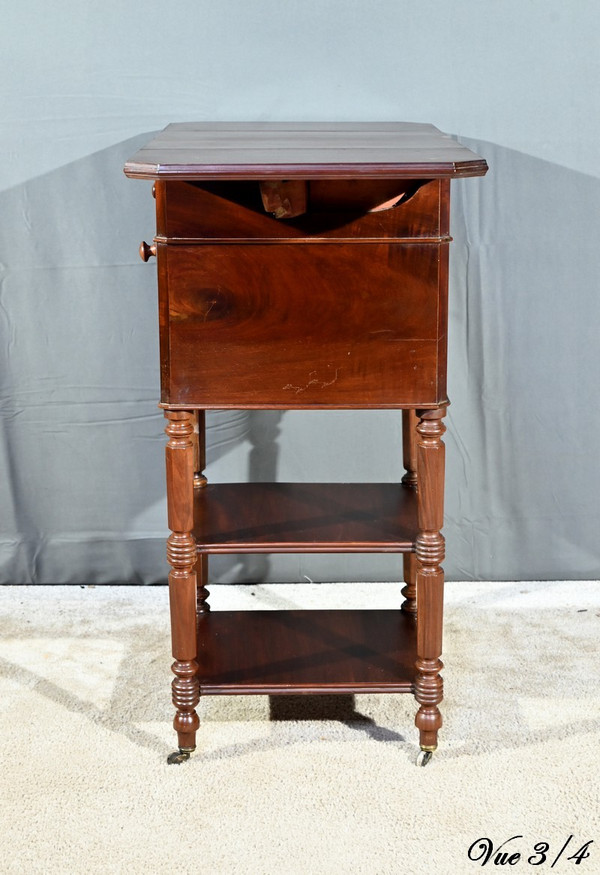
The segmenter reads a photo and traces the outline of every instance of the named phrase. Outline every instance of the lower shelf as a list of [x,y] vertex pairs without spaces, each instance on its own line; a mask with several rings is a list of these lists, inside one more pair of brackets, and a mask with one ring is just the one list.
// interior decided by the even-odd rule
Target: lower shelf
[[376,610],[334,610],[211,612],[198,616],[198,658],[201,695],[232,694],[302,694],[412,692],[415,672],[416,646],[416,623],[412,617],[398,609],[394,611]]

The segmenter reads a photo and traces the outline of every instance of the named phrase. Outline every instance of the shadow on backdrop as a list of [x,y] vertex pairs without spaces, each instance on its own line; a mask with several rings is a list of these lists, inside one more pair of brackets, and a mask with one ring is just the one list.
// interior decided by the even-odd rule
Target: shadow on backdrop
[[[0,541],[0,580],[4,583],[154,583],[166,580],[163,416],[157,407],[159,377],[155,270],[137,259],[139,240],[154,233],[154,205],[149,184],[127,180],[121,172],[125,160],[151,137],[146,133],[0,193],[0,323],[3,339],[0,355],[0,495],[4,512]],[[600,253],[597,246],[600,180],[492,144],[463,140],[488,160],[490,172],[484,180],[454,181],[451,262],[448,447],[446,504],[447,570],[448,579],[536,579],[600,577],[598,541],[600,472],[596,459],[598,350]],[[294,415],[293,430],[286,428],[287,415],[271,411],[220,411],[208,415],[207,474],[212,481],[243,479],[311,479],[310,417],[323,417],[323,443],[327,445],[327,414],[308,412]],[[312,579],[400,579],[401,565],[395,556],[326,557],[315,554],[303,558],[302,571]],[[368,461],[382,454],[382,437],[371,427],[373,411],[355,411],[348,437],[357,464],[341,463],[338,444],[328,447],[332,480],[363,480]],[[272,568],[267,557],[213,557],[212,576],[225,581],[303,579],[296,557],[280,557]]]

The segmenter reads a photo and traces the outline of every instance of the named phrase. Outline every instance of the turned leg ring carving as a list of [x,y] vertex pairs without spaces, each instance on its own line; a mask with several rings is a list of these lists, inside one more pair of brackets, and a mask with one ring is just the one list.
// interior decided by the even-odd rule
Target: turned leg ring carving
[[440,530],[443,525],[443,504],[445,449],[441,439],[445,429],[442,420],[446,409],[420,411],[417,429],[418,515],[419,532],[416,540],[417,640],[416,672],[414,690],[416,699],[420,706],[415,721],[420,733],[421,750],[432,751],[437,747],[438,732],[442,725],[442,716],[438,707],[443,697],[443,681],[440,675],[443,665],[440,658],[442,649],[443,595],[444,575],[442,565],[445,553],[445,542]]
[[[402,410],[403,464],[406,471],[402,479],[402,485],[408,489],[417,490],[417,451],[416,447],[417,433],[416,429],[417,421],[416,412],[412,410]],[[414,553],[406,553],[403,558],[403,570],[404,586],[401,591],[404,598],[401,607],[404,612],[415,617],[417,612],[416,591],[416,558]]]
[[[199,701],[199,692],[196,634],[196,572],[197,550],[193,530],[194,448],[192,437],[194,432],[193,413],[186,411],[166,411],[168,424],[165,430],[169,438],[166,449],[168,521],[171,534],[167,541],[167,558],[171,567],[169,578],[173,661],[172,670],[175,676],[172,685],[172,697],[176,712],[173,724],[178,734],[179,754],[187,754],[196,747],[195,736],[200,723],[195,709]],[[176,754],[168,762],[180,762]]]
[[[194,490],[205,488],[208,482],[204,472],[206,465],[206,413],[203,409],[195,411],[193,442],[194,446]],[[196,565],[197,591],[197,613],[201,614],[210,611],[208,600],[210,594],[207,587],[208,579],[208,555],[204,553],[198,553]]]

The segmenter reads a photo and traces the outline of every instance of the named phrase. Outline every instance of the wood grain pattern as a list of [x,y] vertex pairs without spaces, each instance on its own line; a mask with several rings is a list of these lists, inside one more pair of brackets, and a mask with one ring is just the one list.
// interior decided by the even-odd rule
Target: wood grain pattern
[[418,480],[417,475],[417,425],[418,421],[415,410],[406,409],[402,411],[403,463],[406,472],[402,479],[402,483],[408,488],[416,489]]
[[[167,478],[171,612],[174,664],[173,696],[180,747],[193,749],[198,722],[195,707],[201,694],[413,692],[419,705],[416,721],[423,750],[434,750],[441,725],[442,670],[444,430],[446,390],[448,252],[451,178],[485,175],[487,162],[430,125],[401,123],[198,123],[171,124],[124,166],[126,175],[155,180],[156,237],[140,249],[143,259],[157,253],[162,403],[168,419]],[[204,410],[209,409],[315,409],[402,408],[405,475],[401,484],[207,484],[205,474]],[[208,554],[240,552],[396,552],[404,554],[404,603],[397,611],[208,612],[207,596]],[[277,426],[265,440],[276,443]]]
[[[157,235],[164,242],[234,240],[260,242],[347,240],[355,242],[386,239],[437,239],[448,235],[448,223],[440,213],[439,203],[441,187],[448,188],[443,181],[369,180],[354,179],[338,181],[313,180],[307,183],[307,200],[303,214],[282,221],[265,212],[258,181],[222,181],[201,183],[169,181],[159,187],[157,205]],[[370,212],[384,201],[397,195],[403,199],[396,207],[376,212]]]
[[234,483],[230,484],[210,484],[195,494],[195,537],[200,551],[210,553],[267,552],[404,552],[414,550],[417,531],[417,504],[414,492],[394,483],[315,484],[295,483]]
[[[415,410],[402,410],[403,460],[404,467],[406,472],[402,479],[402,485],[407,489],[416,490],[418,485],[417,468],[417,418]],[[417,571],[416,558],[413,553],[406,553],[403,557],[403,573],[405,586],[401,589],[404,600],[401,606],[402,610],[415,617],[417,612],[416,589],[416,577]]]
[[196,544],[192,534],[193,522],[193,413],[180,411],[167,411],[165,415],[168,421],[165,431],[169,438],[166,449],[168,521],[171,534],[167,541],[167,556],[171,569],[169,576],[172,646],[174,661],[172,668],[175,677],[172,683],[173,703],[176,709],[173,725],[178,734],[180,749],[193,750],[199,721],[195,708],[199,700],[199,689],[197,677],[195,616],[196,606],[196,580],[194,568],[196,561]]
[[376,244],[359,248],[351,245],[274,248],[257,244],[253,246],[158,246],[158,259],[167,259],[168,293],[169,342],[161,353],[170,357],[163,370],[169,375],[163,404],[209,408],[267,406],[287,408],[325,407],[412,406],[444,402],[437,390],[447,363],[438,361],[438,334],[439,254],[437,246]]
[[400,611],[360,610],[308,610],[291,611],[212,612],[198,618],[198,675],[202,694],[305,694],[412,692],[416,649],[414,622]]
[[[437,350],[438,362],[447,362],[448,326],[448,296],[449,274],[449,245],[439,246],[439,286],[438,309],[438,346]],[[448,228],[450,204],[450,180],[440,180],[440,226]],[[447,369],[445,366],[438,369],[438,399],[447,398]]]
[[401,591],[404,600],[401,605],[401,609],[415,618],[417,614],[417,591],[416,587],[417,571],[417,563],[415,553],[405,553],[403,556],[403,575],[404,585]]
[[[197,410],[195,413],[193,441],[194,445],[194,490],[203,489],[207,484],[207,479],[204,473],[206,465],[206,416],[204,410]],[[210,594],[207,587],[208,581],[208,554],[199,552],[195,567],[197,583],[197,613],[203,613],[210,610],[208,599]]]
[[421,705],[414,721],[420,732],[420,742],[422,750],[433,750],[437,747],[438,731],[442,725],[442,717],[438,706],[443,697],[443,682],[439,673],[443,667],[440,657],[442,648],[444,572],[441,566],[444,556],[444,538],[440,531],[443,525],[445,448],[441,439],[445,429],[442,419],[446,409],[418,411],[419,421],[417,428],[418,514],[419,532],[416,543],[417,573],[416,581],[417,597],[417,651],[415,689],[415,698]]
[[435,178],[484,175],[487,170],[487,162],[431,125],[404,123],[254,123],[225,123],[203,122],[171,124],[125,164],[125,172],[129,177],[153,179],[175,178],[186,179],[253,179],[369,178],[401,176],[405,178]]

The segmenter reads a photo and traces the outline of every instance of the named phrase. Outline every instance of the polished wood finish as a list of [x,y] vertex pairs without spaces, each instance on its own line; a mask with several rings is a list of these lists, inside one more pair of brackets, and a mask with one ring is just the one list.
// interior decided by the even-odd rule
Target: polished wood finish
[[404,599],[401,605],[401,609],[416,618],[417,608],[417,595],[416,586],[417,564],[415,553],[405,553],[403,556],[403,575],[404,585],[401,592]]
[[196,410],[194,420],[194,431],[193,435],[194,453],[194,488],[202,488],[207,485],[207,479],[204,473],[206,465],[206,416],[204,410]]
[[140,242],[139,250],[140,258],[146,263],[152,257],[156,257],[157,251],[156,244],[149,245],[144,241]]
[[445,544],[441,530],[443,523],[445,448],[441,438],[445,430],[442,420],[446,409],[419,411],[419,422],[417,426],[418,517],[419,531],[416,542],[417,573],[416,578],[418,626],[415,697],[420,706],[415,722],[420,731],[420,742],[422,750],[434,750],[437,745],[437,735],[443,721],[438,706],[443,696],[443,683],[439,672],[443,667],[440,657],[442,650],[443,591],[444,575],[441,566],[444,556]]
[[413,690],[416,628],[412,620],[400,611],[364,610],[307,610],[301,611],[214,612],[198,618],[198,652],[200,689],[202,694],[296,694],[409,692]]
[[403,461],[403,464],[406,472],[402,479],[402,484],[408,488],[416,489],[418,480],[417,477],[417,425],[418,421],[415,410],[405,408],[402,412]]
[[438,320],[446,290],[440,288],[440,247],[423,244],[374,244],[363,246],[341,243],[334,247],[324,244],[305,246],[226,245],[180,246],[158,245],[158,262],[166,262],[168,301],[165,307],[168,341],[161,354],[166,358],[162,402],[169,406],[197,406],[205,408],[349,408],[423,406],[446,402],[446,362],[438,357],[440,338],[445,329]]
[[[435,243],[448,237],[449,230],[447,210],[439,210],[448,190],[447,180],[356,180],[311,180],[306,183],[306,210],[297,217],[280,220],[265,211],[261,187],[254,181],[230,181],[198,183],[179,181],[157,183],[157,240],[174,244],[213,242],[260,242],[269,244],[300,242],[375,242],[383,240],[414,240]],[[382,202],[400,198],[396,206],[382,211]]]
[[[207,479],[204,473],[206,465],[206,416],[204,410],[197,410],[195,413],[193,441],[194,445],[194,490],[203,489],[207,484]],[[210,608],[208,601],[209,591],[206,585],[208,581],[208,555],[205,551],[198,554],[195,568],[197,581],[197,613],[209,612]]]
[[417,533],[417,502],[414,492],[394,483],[379,484],[236,483],[232,484],[211,484],[195,494],[195,536],[199,551],[209,553],[267,552],[274,553],[299,552],[405,552],[414,550]]
[[[195,744],[199,694],[413,692],[419,705],[416,721],[423,751],[434,750],[441,725],[442,669],[444,447],[442,441],[446,394],[450,180],[455,177],[484,175],[486,162],[430,125],[395,123],[207,123],[170,125],[126,164],[126,175],[154,180],[156,236],[139,250],[143,260],[157,256],[162,405],[168,418],[167,477],[170,534],[168,552],[174,663],[173,698],[180,749],[169,761],[180,762]],[[401,484],[206,483],[205,411],[211,409],[387,409],[402,410],[404,476]],[[402,606],[394,611],[208,612],[208,554],[240,552],[402,552],[405,581]],[[266,444],[275,442],[279,426],[274,423]]]
[[[404,409],[402,413],[403,457],[403,462],[406,472],[402,479],[402,484],[406,489],[417,490],[417,448],[416,444],[417,436],[416,426],[417,422],[416,412],[411,409]],[[402,590],[404,600],[401,606],[404,611],[416,617],[417,604],[416,599],[416,579],[417,567],[415,553],[406,553],[403,557],[403,573],[405,585]]]
[[125,164],[125,173],[132,178],[208,180],[213,179],[293,179],[401,178],[405,179],[480,176],[487,171],[486,162],[430,124],[384,122],[334,123],[304,122],[255,123],[233,122],[172,123]]
[[196,563],[196,544],[192,534],[193,524],[193,464],[194,450],[192,438],[194,430],[192,412],[166,411],[168,424],[165,430],[169,438],[166,448],[168,523],[171,533],[167,541],[167,557],[172,569],[169,575],[169,585],[173,655],[175,659],[172,668],[175,678],[172,683],[173,703],[177,709],[173,725],[178,734],[180,748],[186,750],[195,749],[195,734],[200,722],[195,709],[199,701],[198,666],[196,659],[197,652],[195,636],[196,582],[194,567]]

